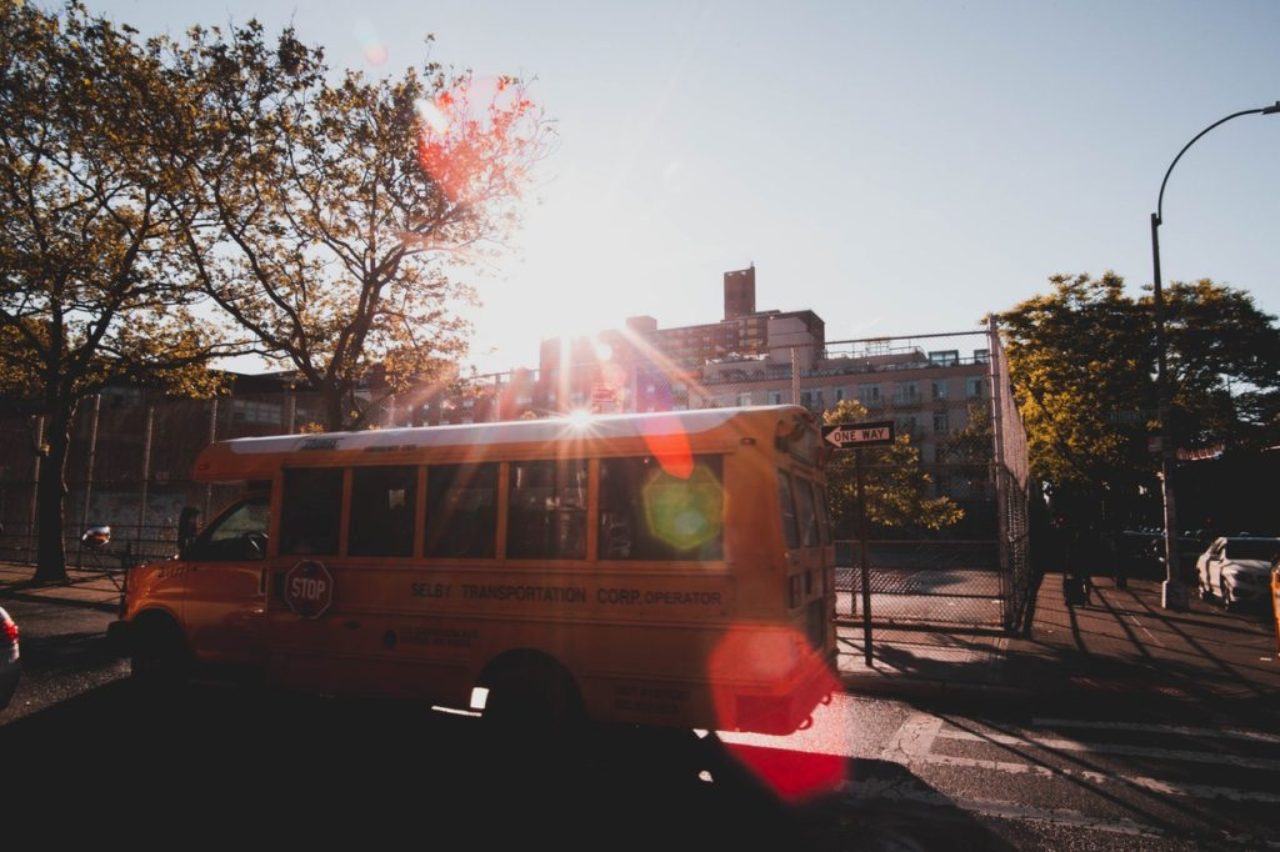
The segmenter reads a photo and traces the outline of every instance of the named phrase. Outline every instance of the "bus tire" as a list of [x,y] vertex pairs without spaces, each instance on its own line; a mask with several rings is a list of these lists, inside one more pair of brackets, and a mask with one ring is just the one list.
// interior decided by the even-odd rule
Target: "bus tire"
[[190,656],[181,631],[176,622],[168,616],[160,613],[140,615],[136,621],[136,632],[131,660],[132,679],[140,685],[150,688],[170,688],[178,686],[186,680],[190,671]]
[[482,717],[496,728],[504,730],[569,729],[578,727],[586,718],[580,693],[573,678],[566,669],[550,657],[537,652],[514,652],[498,658],[486,669],[479,683],[489,691]]

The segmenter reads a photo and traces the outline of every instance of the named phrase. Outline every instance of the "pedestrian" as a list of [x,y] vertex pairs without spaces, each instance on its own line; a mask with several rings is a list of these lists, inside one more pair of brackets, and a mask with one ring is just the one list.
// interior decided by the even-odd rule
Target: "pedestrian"
[[1096,570],[1099,557],[1099,539],[1096,529],[1091,525],[1083,528],[1077,528],[1071,535],[1066,550],[1066,570],[1063,581],[1065,599],[1068,604],[1090,605],[1092,592],[1092,572]]
[[1105,537],[1105,554],[1113,568],[1113,574],[1116,588],[1122,590],[1127,589],[1127,556],[1121,554],[1118,542],[1119,533],[1114,531]]
[[182,509],[178,523],[178,531],[177,531],[179,554],[184,554],[194,541],[198,531],[198,524],[199,508],[187,506]]

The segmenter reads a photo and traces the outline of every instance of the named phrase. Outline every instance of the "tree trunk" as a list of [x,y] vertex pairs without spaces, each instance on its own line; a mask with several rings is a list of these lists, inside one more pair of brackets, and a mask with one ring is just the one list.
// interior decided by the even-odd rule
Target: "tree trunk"
[[65,547],[63,537],[63,520],[64,498],[67,492],[65,470],[70,442],[70,433],[75,407],[73,403],[68,406],[58,405],[52,413],[46,437],[48,452],[42,462],[37,487],[37,566],[34,580],[45,582],[60,582],[67,580]]
[[343,431],[346,425],[344,416],[343,393],[341,388],[333,385],[327,385],[322,390],[325,418],[325,430],[329,432]]

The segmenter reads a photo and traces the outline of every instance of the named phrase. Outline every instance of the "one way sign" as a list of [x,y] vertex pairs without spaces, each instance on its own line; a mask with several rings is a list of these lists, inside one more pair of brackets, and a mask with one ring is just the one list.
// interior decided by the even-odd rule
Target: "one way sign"
[[894,421],[883,421],[866,423],[827,425],[822,426],[823,439],[836,448],[844,449],[892,445],[894,441]]

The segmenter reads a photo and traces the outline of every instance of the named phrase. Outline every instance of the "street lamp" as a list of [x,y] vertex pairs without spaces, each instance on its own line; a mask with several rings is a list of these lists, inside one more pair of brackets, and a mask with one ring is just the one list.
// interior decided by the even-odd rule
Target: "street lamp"
[[1172,480],[1176,450],[1170,428],[1171,398],[1167,375],[1166,345],[1164,323],[1164,304],[1161,279],[1158,230],[1162,222],[1163,195],[1172,170],[1190,147],[1211,130],[1232,119],[1251,114],[1266,115],[1280,113],[1280,100],[1272,106],[1241,111],[1229,115],[1208,126],[1188,142],[1170,164],[1161,185],[1156,212],[1151,214],[1151,232],[1154,274],[1153,287],[1153,307],[1157,356],[1157,392],[1166,568],[1166,577],[1162,587],[1162,605],[1164,609],[1182,610],[1187,607],[1187,590],[1179,574],[1175,498]]

